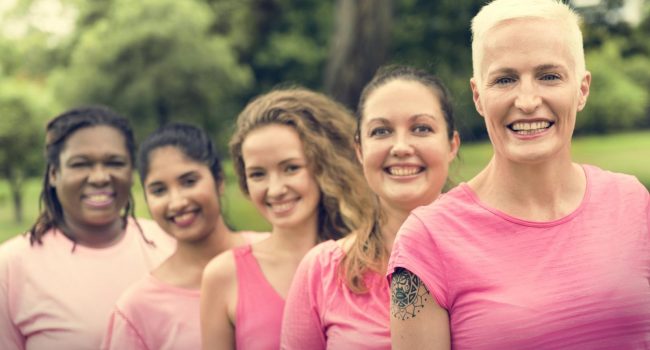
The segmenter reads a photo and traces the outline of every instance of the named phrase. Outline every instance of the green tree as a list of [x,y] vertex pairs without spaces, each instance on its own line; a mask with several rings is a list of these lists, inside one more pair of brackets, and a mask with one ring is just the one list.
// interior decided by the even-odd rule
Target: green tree
[[53,103],[46,90],[39,86],[30,82],[14,78],[4,78],[0,83],[0,115],[2,119],[0,126],[0,176],[9,183],[14,211],[15,222],[23,222],[22,191],[24,181],[29,177],[37,176],[40,172],[42,165],[43,130],[47,119],[51,114]]
[[158,126],[172,120],[190,121],[203,126],[210,132],[218,134],[229,130],[229,122],[239,109],[239,100],[242,92],[249,88],[252,82],[250,68],[239,63],[231,45],[224,36],[211,34],[210,29],[214,22],[213,13],[205,4],[196,1],[148,0],[134,2],[127,0],[113,0],[109,9],[104,9],[105,17],[93,18],[83,17],[89,24],[72,49],[69,65],[55,72],[51,81],[59,96],[68,104],[90,104],[99,103],[111,106],[135,120],[136,130],[140,136]]
[[590,51],[586,57],[587,68],[592,74],[592,81],[589,98],[585,108],[576,121],[576,132],[580,133],[591,132],[601,133],[605,132],[632,128],[643,124],[649,100],[648,92],[645,88],[637,79],[636,74],[650,81],[650,74],[648,70],[650,63],[647,57],[639,56],[623,58],[620,51],[620,45],[616,41],[610,40],[599,49]]

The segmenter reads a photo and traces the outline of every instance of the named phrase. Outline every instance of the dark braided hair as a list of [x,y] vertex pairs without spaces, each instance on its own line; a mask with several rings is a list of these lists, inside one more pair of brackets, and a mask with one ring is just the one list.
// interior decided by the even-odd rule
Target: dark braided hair
[[[36,221],[29,231],[31,246],[35,243],[42,244],[42,237],[49,230],[53,228],[60,228],[64,226],[64,220],[63,209],[56,193],[56,189],[50,185],[49,172],[60,167],[60,155],[69,137],[81,129],[98,126],[109,126],[120,132],[124,137],[128,153],[132,164],[135,162],[135,141],[133,132],[127,119],[108,108],[103,106],[89,106],[69,110],[49,121],[46,127],[46,134],[45,151],[46,167],[43,178],[43,186],[40,196],[39,209],[40,213]],[[125,229],[129,216],[133,218],[144,240],[153,246],[153,242],[146,238],[134,215],[134,202],[131,192],[129,196],[122,218],[122,227]],[[76,237],[68,237],[76,244]]]

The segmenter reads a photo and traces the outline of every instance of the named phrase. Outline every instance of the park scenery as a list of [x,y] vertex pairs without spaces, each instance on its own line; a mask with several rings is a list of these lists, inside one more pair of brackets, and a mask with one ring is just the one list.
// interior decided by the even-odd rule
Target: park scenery
[[[482,119],[474,109],[469,82],[472,72],[469,22],[485,1],[375,0],[260,0],[242,1],[220,0],[105,0],[5,0],[0,2],[0,213],[0,242],[29,229],[39,212],[39,192],[42,182],[44,129],[46,121],[65,110],[78,105],[99,104],[110,106],[131,120],[139,140],[160,125],[170,121],[183,121],[202,126],[212,137],[225,157],[234,119],[250,98],[277,86],[302,86],[326,93],[354,111],[361,90],[379,66],[390,63],[411,64],[438,75],[451,89],[462,141],[459,159],[454,164],[449,175],[452,185],[470,179],[491,159],[491,149]],[[569,1],[584,17],[583,28],[587,69],[593,74],[590,96],[585,110],[578,114],[572,151],[576,161],[593,164],[608,170],[632,174],[650,189],[650,1]],[[230,225],[238,229],[265,230],[269,228],[237,186],[231,163],[226,161],[225,214]],[[136,216],[149,216],[139,182],[135,181]]]

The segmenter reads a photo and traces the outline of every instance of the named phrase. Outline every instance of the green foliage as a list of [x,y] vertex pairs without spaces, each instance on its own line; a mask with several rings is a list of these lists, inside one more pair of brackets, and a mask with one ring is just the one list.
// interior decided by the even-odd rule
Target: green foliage
[[646,57],[635,57],[633,66],[626,67],[619,51],[619,47],[614,41],[610,41],[598,50],[594,50],[587,54],[587,66],[592,74],[592,80],[589,99],[583,112],[579,114],[576,124],[577,133],[592,132],[602,132],[626,129],[641,125],[645,122],[647,108],[649,100],[648,91],[633,74],[639,74],[644,79],[649,80],[650,73],[646,70],[650,67],[650,60]]
[[6,179],[9,184],[12,194],[12,201],[16,221],[22,221],[22,185],[26,178],[40,174],[42,160],[41,153],[44,137],[43,133],[45,121],[49,114],[53,104],[46,91],[37,85],[29,82],[14,78],[2,80],[0,84],[0,116],[2,116],[2,123],[0,123],[0,178]]
[[212,12],[205,4],[196,1],[152,0],[137,1],[115,0],[104,17],[92,22],[73,49],[69,66],[57,71],[52,78],[52,85],[67,104],[106,104],[133,118],[139,136],[170,120],[190,121],[202,126],[214,134],[224,131],[238,110],[242,92],[247,90],[252,82],[250,69],[238,63],[235,53],[225,36],[211,35],[209,31],[214,20]]

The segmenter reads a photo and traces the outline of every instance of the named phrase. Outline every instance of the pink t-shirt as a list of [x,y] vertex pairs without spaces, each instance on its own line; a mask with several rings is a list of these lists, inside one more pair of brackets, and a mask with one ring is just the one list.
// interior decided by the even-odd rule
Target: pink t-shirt
[[150,275],[127,290],[118,301],[111,317],[101,349],[128,350],[168,350],[201,349],[200,321],[199,316],[200,293],[198,289],[184,289],[167,284]]
[[[126,349],[170,350],[201,349],[200,318],[200,291],[172,286],[150,275],[129,288],[118,300],[112,313],[106,334],[101,349],[121,350]],[[269,233],[260,233],[247,231],[239,233],[248,244],[268,237]]]
[[367,293],[359,294],[352,292],[345,284],[340,274],[339,266],[345,253],[336,242],[331,240],[319,244],[308,253],[302,261],[295,275],[287,300],[282,328],[281,349],[365,349],[391,349],[389,325],[389,304],[390,300],[388,284],[383,275],[371,272],[366,273],[364,280],[368,289]]
[[279,349],[282,317],[285,301],[266,279],[257,261],[254,256],[250,245],[232,249],[236,265],[237,283],[237,297],[235,335],[236,349],[241,350],[275,350]]
[[430,205],[416,209],[402,226],[395,241],[389,266],[389,274],[399,267],[405,268],[421,278],[436,301],[449,312],[452,346],[457,349],[650,349],[650,197],[647,190],[632,176],[616,174],[585,165],[587,188],[582,202],[576,210],[565,217],[551,222],[534,222],[518,219],[481,203],[467,184],[462,184]]
[[155,247],[145,243],[134,223],[130,220],[125,235],[117,244],[106,248],[96,249],[77,244],[73,252],[73,243],[59,231],[53,229],[42,237],[43,244],[30,245],[28,236],[17,236],[0,246],[0,349],[6,350],[21,349],[49,350],[68,349],[98,349],[113,306],[121,293],[130,285],[144,276],[153,268],[169,256],[175,245],[174,241],[168,236],[153,221],[138,219],[147,238],[155,243]]

